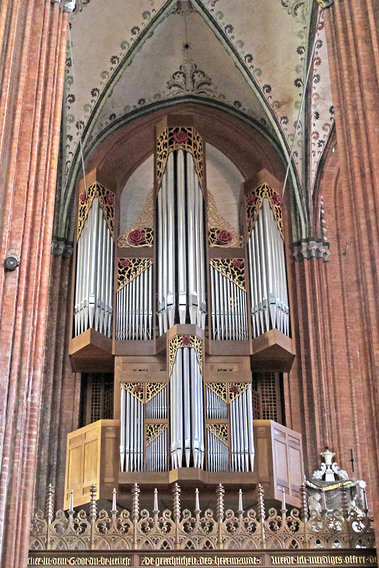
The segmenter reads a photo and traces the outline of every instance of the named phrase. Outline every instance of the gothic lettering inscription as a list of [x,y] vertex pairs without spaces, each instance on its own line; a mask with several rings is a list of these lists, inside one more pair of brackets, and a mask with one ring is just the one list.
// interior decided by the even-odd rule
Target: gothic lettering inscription
[[28,558],[28,566],[39,566],[47,568],[59,566],[90,566],[93,568],[101,568],[105,566],[131,566],[131,557],[109,556],[90,556],[92,555],[79,556],[68,553],[63,556],[46,555],[34,556]]
[[246,555],[242,556],[204,556],[193,556],[181,555],[179,556],[174,555],[165,557],[153,556],[145,556],[141,557],[141,566],[152,566],[156,567],[165,566],[173,566],[177,567],[184,566],[195,566],[199,567],[208,566],[252,566],[261,565],[262,558],[257,556],[250,556]]
[[240,552],[236,551],[215,551],[195,554],[188,551],[166,553],[156,552],[148,553],[141,551],[111,553],[101,552],[80,552],[68,551],[64,552],[42,551],[32,553],[27,564],[32,567],[39,566],[47,568],[52,568],[58,566],[83,566],[95,568],[101,568],[105,566],[120,566],[161,568],[162,567],[195,567],[199,568],[216,567],[245,568],[255,566],[262,568],[271,568],[277,566],[290,567],[301,566],[310,568],[329,567],[337,566],[351,568],[362,566],[369,568],[377,568],[377,558],[374,549],[358,550],[346,550],[316,550],[285,552],[265,550]]
[[321,553],[314,552],[316,553],[302,553],[294,555],[270,555],[271,566],[310,566],[314,567],[319,566],[377,566],[377,560],[376,555],[372,554],[365,555],[352,553],[346,554]]

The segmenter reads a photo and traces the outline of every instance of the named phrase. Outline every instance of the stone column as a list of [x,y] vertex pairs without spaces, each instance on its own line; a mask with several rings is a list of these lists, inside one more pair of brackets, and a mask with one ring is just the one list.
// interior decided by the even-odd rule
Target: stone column
[[55,241],[51,264],[50,277],[48,316],[45,358],[43,377],[43,393],[41,403],[37,471],[36,469],[35,509],[44,509],[45,505],[47,489],[50,483],[55,489],[55,509],[62,509],[64,500],[64,486],[66,459],[66,439],[68,433],[78,428],[81,374],[72,372],[69,357],[70,332],[72,315],[70,301],[71,297],[72,265],[71,247],[61,246],[61,242]]
[[[379,23],[379,5],[377,0],[353,1],[335,0],[332,6],[324,11],[333,100],[335,108],[337,147],[340,164],[341,186],[351,205],[351,216],[348,220],[351,227],[351,242],[356,260],[356,266],[352,265],[357,285],[357,304],[362,325],[358,332],[362,336],[364,347],[361,351],[360,371],[365,387],[366,399],[359,418],[363,438],[365,428],[369,427],[370,435],[367,439],[367,461],[364,468],[372,480],[376,480],[376,487],[369,488],[373,501],[376,522],[379,523],[379,460],[377,450],[379,446],[379,422],[378,418],[379,398],[379,312],[378,308],[379,284],[378,263],[379,239],[379,63],[379,49],[377,31]],[[349,311],[347,317],[351,332],[358,333],[353,324],[355,316]]]
[[[0,303],[0,450],[1,467],[0,488],[0,563],[3,568],[26,567],[36,464],[36,451],[41,399],[41,382],[43,369],[53,216],[66,50],[68,14],[61,3],[48,0],[3,0],[0,11],[0,38],[1,42],[0,63],[0,234],[1,238]],[[19,266],[13,271],[4,271],[4,259],[10,256],[19,259]]]

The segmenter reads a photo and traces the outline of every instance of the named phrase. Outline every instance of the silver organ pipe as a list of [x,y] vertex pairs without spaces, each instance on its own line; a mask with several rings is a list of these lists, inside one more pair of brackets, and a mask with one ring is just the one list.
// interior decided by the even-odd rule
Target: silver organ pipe
[[120,451],[121,471],[132,472],[143,471],[144,424],[143,401],[131,391],[136,387],[133,385],[121,384],[121,391],[120,428]]
[[126,394],[125,390],[121,388],[120,414],[120,467],[121,471],[125,471],[125,445],[126,423]]
[[183,446],[183,409],[182,360],[182,349],[178,349],[170,378],[170,419],[171,441],[170,451],[173,470],[182,466]]
[[[174,157],[172,153],[168,157],[166,176],[166,187],[167,227],[167,314],[167,329],[171,328],[174,324],[175,318],[176,291],[175,272],[175,245],[176,241],[175,228],[175,213],[174,209],[175,197],[175,188]],[[181,172],[182,152],[178,152],[178,163],[177,165],[179,181],[179,187],[181,183]],[[181,203],[177,209],[183,209]],[[181,238],[180,232],[177,237]]]
[[157,273],[158,328],[160,336],[176,323],[188,323],[195,324],[204,329],[206,316],[205,242],[203,197],[192,155],[185,150],[176,150],[169,153],[158,196],[158,247],[157,256],[159,263]]
[[269,203],[268,198],[264,198],[263,202],[248,242],[251,306],[251,316],[253,337],[263,334],[274,327],[283,333],[289,336],[289,310],[285,263],[284,245],[282,237]]
[[172,469],[194,466],[203,469],[205,444],[204,439],[203,396],[203,382],[202,375],[195,349],[190,347],[178,348],[170,377],[170,422],[171,436],[170,449]]
[[231,442],[232,471],[253,471],[254,467],[254,457],[255,453],[253,435],[252,389],[251,385],[235,385],[235,388],[238,388],[238,393],[230,399],[230,420]]
[[210,426],[208,426],[207,431],[208,457],[208,471],[229,471],[229,449],[226,441],[218,434],[217,429]]
[[202,468],[204,463],[204,451],[205,447],[204,438],[204,427],[203,410],[204,406],[203,399],[203,386],[201,370],[198,361],[195,350],[191,349],[190,358],[191,356],[191,390],[192,436],[193,459],[194,467]]
[[145,470],[151,472],[167,471],[167,427],[162,425],[157,426],[155,433],[148,440],[146,446],[146,465]]
[[117,303],[116,336],[118,340],[152,340],[152,272],[153,268],[151,262],[147,259],[132,259],[140,262],[140,273],[128,281],[118,290],[116,295]]
[[211,292],[212,304],[211,320],[212,322],[212,339],[217,340],[248,340],[248,332],[246,292],[243,288],[230,278],[224,274],[216,267],[218,264],[215,260],[210,266],[211,284],[212,288]]
[[189,348],[185,347],[183,350],[183,404],[184,415],[183,417],[184,427],[184,441],[185,461],[186,467],[190,467],[191,441],[191,418],[190,414],[191,406],[190,396],[191,396],[190,374],[192,370],[190,367],[190,357]]
[[206,390],[207,417],[207,419],[226,419],[228,414],[227,408],[227,404],[220,395],[216,392],[215,387],[212,388],[208,383]]
[[96,193],[93,198],[77,242],[76,277],[74,315],[74,336],[78,336],[88,329],[92,328],[101,333],[110,337],[112,332],[113,247],[113,238]]
[[146,406],[145,413],[146,419],[166,419],[167,415],[167,386],[162,386],[158,392],[148,401],[146,402]]

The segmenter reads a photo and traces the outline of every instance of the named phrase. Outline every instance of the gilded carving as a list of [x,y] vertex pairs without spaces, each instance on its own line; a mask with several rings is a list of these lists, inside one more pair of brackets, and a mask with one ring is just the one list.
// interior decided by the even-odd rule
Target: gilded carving
[[222,274],[237,286],[244,291],[246,291],[245,284],[245,264],[244,259],[240,258],[235,258],[231,259],[211,259],[210,263],[212,267]]
[[153,264],[152,259],[142,258],[118,258],[118,274],[117,291],[118,291],[138,277]]
[[169,153],[175,150],[184,150],[192,154],[198,179],[201,187],[204,193],[204,166],[203,139],[193,127],[168,127],[158,137],[156,141],[156,176],[158,187],[160,187],[165,169]]
[[121,388],[125,390],[141,402],[143,403],[144,401],[144,391],[143,384],[139,383],[121,383]]
[[97,197],[105,219],[112,236],[114,233],[114,214],[115,194],[106,188],[101,184],[96,182],[88,187],[87,192],[83,192],[79,194],[78,203],[78,214],[77,237],[79,237],[87,219],[89,211],[92,205],[94,198]]
[[250,234],[253,229],[263,203],[263,199],[268,198],[269,203],[282,238],[283,238],[283,228],[281,204],[281,196],[271,187],[267,183],[263,183],[256,188],[248,192],[245,196],[247,222],[248,234]]
[[165,388],[166,384],[164,383],[146,383],[146,402],[150,401],[153,398],[160,392]]
[[172,369],[175,362],[177,352],[179,348],[189,347],[195,349],[200,369],[202,369],[203,351],[203,340],[195,335],[178,335],[169,340],[169,375],[171,375]]
[[251,386],[250,383],[232,383],[230,384],[229,385],[229,397],[230,403],[232,402]]
[[207,429],[226,446],[228,446],[228,429],[226,424],[207,424]]
[[243,237],[233,229],[233,228],[226,220],[226,219],[219,214],[213,194],[208,190],[207,194],[208,206],[207,204],[208,225],[208,242],[211,247],[232,247],[237,248],[243,247],[244,241]]
[[118,237],[118,246],[122,248],[129,247],[142,247],[140,246],[152,247],[154,239],[153,230],[154,202],[153,189],[149,194],[145,202],[143,210],[141,214],[132,226],[128,227],[124,233]]
[[148,446],[156,439],[167,429],[167,425],[163,424],[147,424],[145,428],[146,440],[146,447]]
[[226,403],[228,402],[227,391],[227,384],[226,382],[222,383],[218,383],[208,382],[206,387],[210,390],[220,398]]

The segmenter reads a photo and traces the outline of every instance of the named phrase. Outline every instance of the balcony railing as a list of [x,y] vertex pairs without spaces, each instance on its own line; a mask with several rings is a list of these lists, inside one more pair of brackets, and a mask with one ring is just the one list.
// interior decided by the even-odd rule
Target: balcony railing
[[216,502],[214,510],[201,511],[201,498],[198,490],[194,490],[194,510],[181,509],[181,490],[178,484],[172,486],[173,507],[160,512],[158,490],[154,490],[152,512],[140,508],[140,489],[136,483],[132,489],[132,510],[117,510],[117,495],[114,489],[111,511],[97,510],[97,487],[92,485],[90,503],[86,510],[75,511],[72,493],[68,511],[54,511],[54,492],[52,486],[48,488],[46,515],[41,511],[36,512],[32,522],[30,549],[34,551],[55,550],[110,550],[250,550],[273,549],[277,550],[316,549],[335,549],[374,548],[374,531],[368,510],[348,509],[346,487],[341,486],[341,508],[334,510],[308,511],[306,485],[301,486],[301,508],[287,508],[284,497],[279,511],[273,507],[266,511],[262,484],[257,486],[257,506],[244,512],[242,490],[238,491],[238,511],[225,510],[224,489],[221,483],[216,490]]

